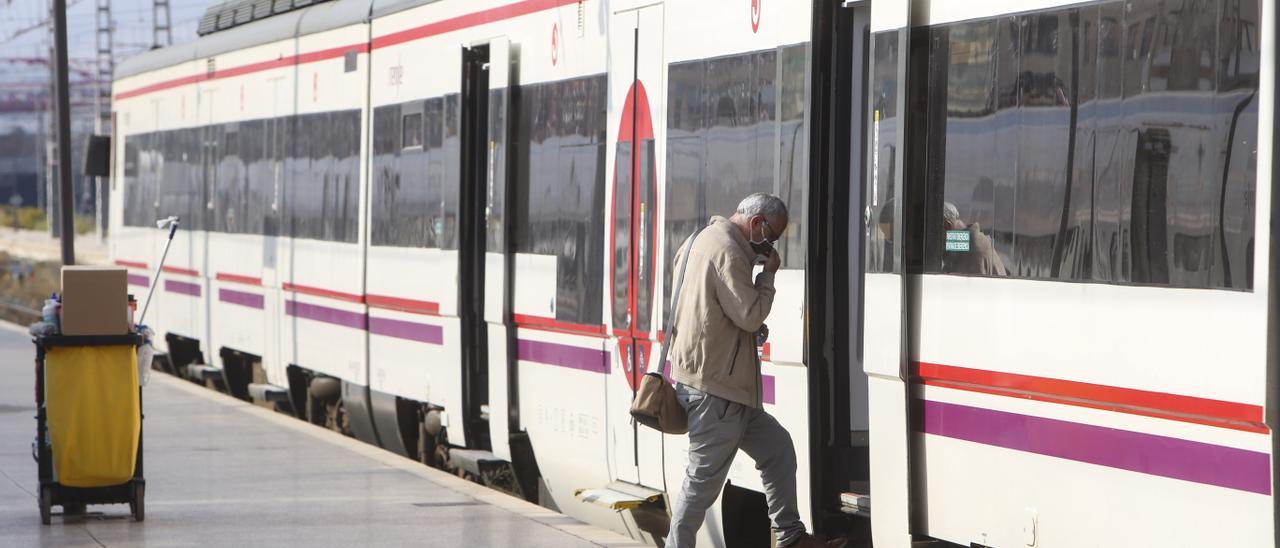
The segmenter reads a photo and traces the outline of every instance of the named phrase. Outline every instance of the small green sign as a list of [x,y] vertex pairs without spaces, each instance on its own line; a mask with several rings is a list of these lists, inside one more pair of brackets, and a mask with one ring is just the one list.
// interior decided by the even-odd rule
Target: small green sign
[[948,230],[946,233],[945,250],[949,252],[965,252],[970,251],[970,245],[971,235],[968,230]]

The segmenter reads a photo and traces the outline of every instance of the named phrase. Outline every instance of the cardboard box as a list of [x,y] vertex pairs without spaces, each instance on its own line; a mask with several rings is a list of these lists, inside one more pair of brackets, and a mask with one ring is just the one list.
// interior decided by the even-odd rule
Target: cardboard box
[[119,267],[83,266],[64,266],[61,273],[62,303],[61,332],[65,335],[121,335],[129,333],[127,291],[127,270]]

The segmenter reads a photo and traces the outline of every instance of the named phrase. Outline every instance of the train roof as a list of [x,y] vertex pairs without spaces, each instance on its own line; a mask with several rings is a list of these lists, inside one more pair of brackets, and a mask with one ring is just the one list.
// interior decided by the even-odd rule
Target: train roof
[[[119,79],[169,67],[198,59],[259,45],[316,33],[368,21],[376,7],[386,14],[439,0],[228,0],[209,8],[202,19],[200,35],[197,39],[177,45],[156,49],[125,59],[116,66],[114,78]],[[215,23],[231,16],[233,23],[220,27]],[[287,5],[289,9],[272,10],[268,14],[264,9]],[[211,16],[215,22],[212,30],[205,29]]]

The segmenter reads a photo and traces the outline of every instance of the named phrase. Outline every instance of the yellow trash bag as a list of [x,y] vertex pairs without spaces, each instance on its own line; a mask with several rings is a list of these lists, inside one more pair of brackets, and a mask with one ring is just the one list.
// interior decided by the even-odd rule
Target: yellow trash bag
[[59,346],[48,349],[45,356],[45,404],[55,472],[58,483],[72,487],[98,487],[122,484],[130,480],[134,474],[140,430],[140,400],[135,348],[130,345],[110,346]]

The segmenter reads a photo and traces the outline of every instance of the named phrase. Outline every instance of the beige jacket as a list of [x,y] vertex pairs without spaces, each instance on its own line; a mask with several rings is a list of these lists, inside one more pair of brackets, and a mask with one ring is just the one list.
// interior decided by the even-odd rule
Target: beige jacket
[[[756,408],[762,407],[760,367],[754,336],[769,314],[775,293],[773,273],[763,272],[751,279],[754,253],[739,229],[725,218],[715,216],[698,236],[691,247],[675,318],[675,340],[669,352],[673,377],[676,381],[721,398]],[[679,269],[683,244],[673,266]]]

